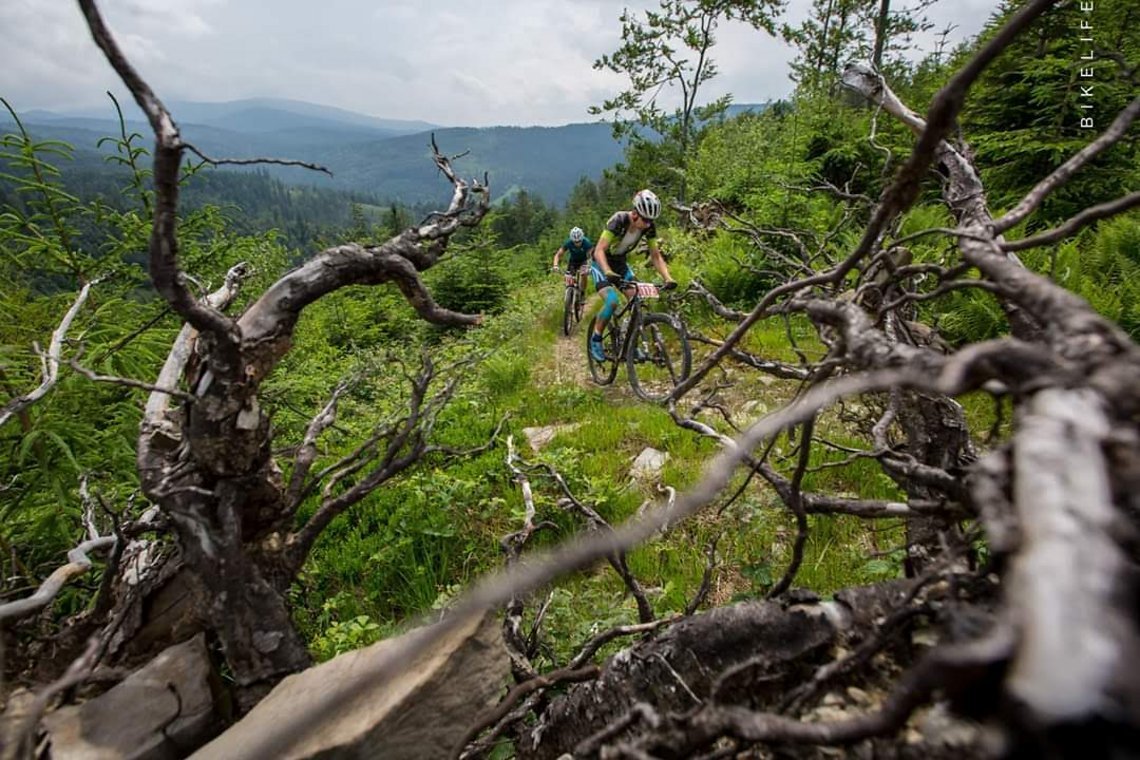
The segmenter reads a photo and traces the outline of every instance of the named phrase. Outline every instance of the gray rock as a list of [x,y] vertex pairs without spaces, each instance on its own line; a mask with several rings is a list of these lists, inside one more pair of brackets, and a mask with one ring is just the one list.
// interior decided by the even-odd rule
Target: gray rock
[[632,464],[630,476],[635,479],[655,479],[659,477],[669,454],[647,446],[637,457]]
[[[288,750],[274,755],[276,760],[312,758],[331,760],[342,758],[393,760],[448,757],[474,720],[503,694],[509,673],[509,662],[497,616],[489,613],[481,617],[473,617],[448,634],[430,650],[404,665],[403,672],[389,681],[365,684],[349,704],[297,741]],[[369,670],[370,664],[385,659],[390,650],[421,631],[415,631],[342,655],[284,680],[244,718],[193,756],[194,760],[223,760],[259,756],[258,747],[263,738],[304,720],[320,702],[356,672]]]
[[580,423],[554,425],[542,427],[530,427],[524,428],[522,432],[526,437],[533,451],[537,452],[546,445],[557,435],[564,432],[571,432],[579,427]]
[[212,668],[202,634],[186,642],[168,648],[131,676],[105,693],[80,705],[61,708],[45,716],[43,722],[49,736],[53,760],[164,760],[182,757],[215,735],[221,727],[210,685]]

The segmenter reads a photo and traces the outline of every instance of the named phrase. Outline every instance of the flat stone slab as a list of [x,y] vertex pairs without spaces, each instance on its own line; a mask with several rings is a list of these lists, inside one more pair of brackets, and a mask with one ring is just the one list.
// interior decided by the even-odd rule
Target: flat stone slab
[[[450,757],[455,745],[479,715],[503,695],[509,674],[509,658],[502,640],[499,616],[491,613],[469,618],[435,644],[433,648],[404,663],[403,670],[390,680],[362,685],[349,703],[318,723],[287,749],[273,754],[275,760],[319,758],[326,760],[345,758],[395,760]],[[424,633],[419,629],[342,655],[286,679],[239,722],[193,756],[193,760],[225,760],[260,757],[259,743],[288,727],[304,723],[329,696],[356,674],[389,657],[408,637]]]
[[215,735],[221,727],[209,681],[212,670],[203,634],[166,649],[142,668],[105,693],[80,705],[64,707],[46,715],[43,722],[50,736],[50,756],[55,760],[166,760],[183,756]]
[[570,432],[580,427],[580,423],[563,424],[540,427],[530,427],[524,428],[522,432],[526,437],[533,451],[537,452],[546,445],[556,436],[565,432]]

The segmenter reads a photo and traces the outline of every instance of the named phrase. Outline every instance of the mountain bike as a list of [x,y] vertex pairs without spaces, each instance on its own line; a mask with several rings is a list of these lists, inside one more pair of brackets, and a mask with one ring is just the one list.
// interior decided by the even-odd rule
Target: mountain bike
[[605,386],[613,382],[620,362],[625,361],[629,382],[635,394],[646,401],[659,402],[665,399],[679,383],[688,378],[691,367],[691,350],[683,323],[674,313],[649,311],[644,302],[659,297],[659,286],[648,282],[632,282],[621,286],[628,296],[625,304],[610,319],[603,333],[604,361],[597,362],[590,353],[589,341],[598,319],[594,317],[586,333],[586,351],[591,375],[595,383]]
[[564,335],[569,336],[574,324],[580,321],[582,317],[586,298],[584,283],[587,266],[582,266],[576,275],[565,269],[558,270],[564,275],[565,284],[564,307],[562,325]]

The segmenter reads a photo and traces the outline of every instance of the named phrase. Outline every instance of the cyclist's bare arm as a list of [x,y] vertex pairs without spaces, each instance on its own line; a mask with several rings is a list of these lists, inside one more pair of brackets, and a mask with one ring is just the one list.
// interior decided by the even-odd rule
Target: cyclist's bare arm
[[659,246],[654,240],[649,243],[650,259],[653,266],[666,282],[672,281],[668,268]]
[[603,273],[611,272],[605,253],[608,248],[609,242],[604,234],[596,244],[594,250],[594,259]]
[[555,253],[553,258],[552,269],[558,269],[561,256],[564,252],[564,248],[560,247]]

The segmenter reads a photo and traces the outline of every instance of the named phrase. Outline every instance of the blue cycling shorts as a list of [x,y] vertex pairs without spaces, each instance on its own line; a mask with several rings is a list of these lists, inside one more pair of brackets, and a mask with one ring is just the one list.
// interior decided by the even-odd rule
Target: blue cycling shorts
[[[596,291],[600,291],[604,288],[610,286],[610,284],[596,261],[593,261],[590,267],[591,274],[595,287]],[[614,265],[613,271],[622,275],[623,281],[633,281],[635,278],[633,268],[624,263],[624,270]]]

